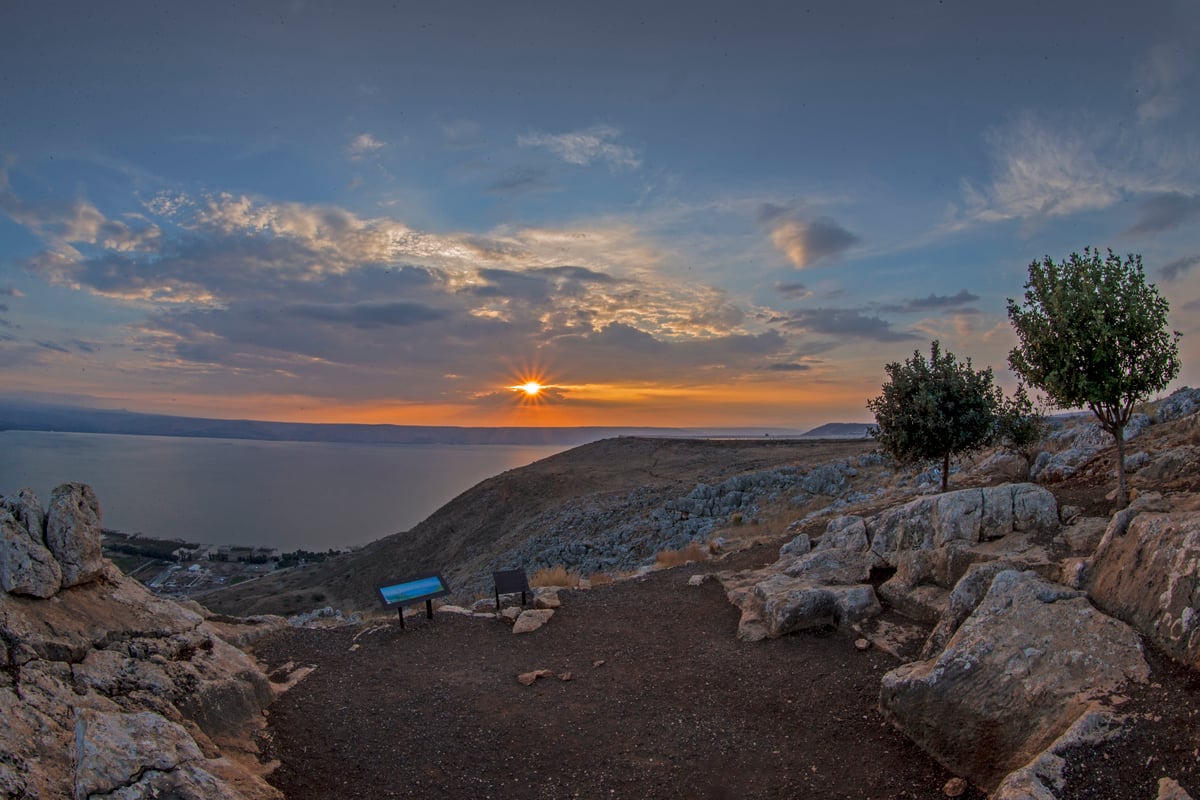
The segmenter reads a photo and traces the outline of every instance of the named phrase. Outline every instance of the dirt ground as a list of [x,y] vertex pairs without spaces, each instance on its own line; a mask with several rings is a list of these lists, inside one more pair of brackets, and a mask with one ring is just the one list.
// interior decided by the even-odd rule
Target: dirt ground
[[[714,579],[694,588],[686,580],[704,568],[693,565],[650,574],[647,578],[561,594],[565,603],[546,626],[530,634],[513,635],[503,622],[443,614],[409,620],[403,631],[394,620],[362,628],[286,631],[258,644],[256,653],[271,669],[289,661],[317,669],[272,705],[264,750],[282,763],[269,779],[291,798],[704,798],[938,798],[951,775],[883,721],[876,708],[880,675],[898,663],[882,651],[856,651],[852,640],[841,634],[803,634],[760,643],[742,643],[735,636],[738,614]],[[728,566],[748,566],[775,560],[773,547],[742,553]],[[539,669],[556,674],[523,687],[516,675]]]

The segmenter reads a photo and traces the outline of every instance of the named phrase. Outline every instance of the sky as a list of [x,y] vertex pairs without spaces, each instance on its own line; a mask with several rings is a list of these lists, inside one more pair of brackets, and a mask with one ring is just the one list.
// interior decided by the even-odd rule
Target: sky
[[[155,413],[293,421],[457,425],[762,426],[805,429],[829,421],[870,421],[865,400],[880,393],[885,365],[928,350],[932,340],[1015,388],[1006,356],[1015,343],[1005,300],[1022,297],[1029,262],[1093,246],[1142,255],[1147,276],[1169,302],[1184,369],[1172,386],[1200,385],[1200,60],[1200,6],[1192,0],[1111,3],[1008,0],[838,0],[834,2],[329,2],[79,3],[14,1],[0,4],[0,395]],[[515,388],[533,381],[545,387],[534,396]]]

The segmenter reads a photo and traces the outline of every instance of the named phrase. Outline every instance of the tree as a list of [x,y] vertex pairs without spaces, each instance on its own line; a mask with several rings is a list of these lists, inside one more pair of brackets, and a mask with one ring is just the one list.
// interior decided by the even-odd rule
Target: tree
[[1019,384],[1013,395],[1003,399],[997,415],[996,426],[996,439],[1000,446],[1021,456],[1025,461],[1025,474],[1027,479],[1031,469],[1034,455],[1045,434],[1046,426],[1045,416],[1041,409],[1035,405],[1027,393],[1023,384]]
[[1167,332],[1168,303],[1145,278],[1140,255],[1129,255],[1123,260],[1108,249],[1106,258],[1097,249],[1085,248],[1082,256],[1075,253],[1057,264],[1048,256],[1030,264],[1023,305],[1010,298],[1007,312],[1021,343],[1010,352],[1009,365],[1024,380],[1043,391],[1053,404],[1061,408],[1088,408],[1096,415],[1102,428],[1114,437],[1117,447],[1118,505],[1123,508],[1129,501],[1124,469],[1124,430],[1137,404],[1164,389],[1179,372],[1178,332]]
[[996,431],[996,421],[1002,398],[1000,389],[994,386],[991,368],[976,372],[969,359],[961,365],[951,352],[942,353],[939,341],[933,340],[929,362],[918,350],[903,364],[895,362],[885,365],[889,380],[882,386],[882,394],[868,401],[867,406],[875,415],[877,426],[871,432],[885,450],[902,462],[914,462],[941,458],[942,463],[942,490],[946,492],[951,458],[983,447],[993,441]]

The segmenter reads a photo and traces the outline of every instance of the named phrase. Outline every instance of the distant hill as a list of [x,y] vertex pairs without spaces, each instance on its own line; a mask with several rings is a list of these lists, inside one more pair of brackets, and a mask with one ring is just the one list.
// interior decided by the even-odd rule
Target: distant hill
[[799,431],[769,428],[743,428],[571,427],[480,427],[296,423],[198,418],[63,406],[0,398],[0,430],[20,430],[284,441],[392,444],[462,444],[551,445],[574,446],[616,436],[687,437],[798,437]]
[[827,423],[802,434],[802,438],[868,438],[870,429],[875,426],[868,423],[843,423]]

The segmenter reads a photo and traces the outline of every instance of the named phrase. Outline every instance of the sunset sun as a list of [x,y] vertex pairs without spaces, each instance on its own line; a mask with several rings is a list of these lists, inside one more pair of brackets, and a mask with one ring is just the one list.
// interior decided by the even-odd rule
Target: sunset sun
[[527,396],[532,397],[537,396],[543,388],[541,384],[535,381],[529,381],[517,387]]

